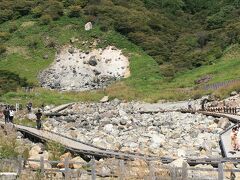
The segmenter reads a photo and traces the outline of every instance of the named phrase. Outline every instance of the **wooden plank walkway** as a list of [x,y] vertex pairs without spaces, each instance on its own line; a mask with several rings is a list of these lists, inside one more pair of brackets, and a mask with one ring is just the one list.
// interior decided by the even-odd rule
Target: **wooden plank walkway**
[[[66,147],[66,148],[75,152],[77,152],[87,154],[94,156],[111,157],[113,157],[123,159],[128,159],[143,158],[151,160],[154,159],[161,159],[161,160],[166,162],[167,158],[162,158],[155,156],[150,156],[138,153],[136,153],[117,151],[111,150],[98,147],[71,138],[52,132],[43,130],[39,130],[35,128],[23,126],[21,125],[14,125],[17,130],[26,133],[43,140],[49,140],[57,142],[61,144]],[[4,122],[0,121],[0,124],[4,124]]]
[[[227,129],[222,133],[220,135],[220,142],[222,146],[223,155],[228,158],[240,158],[240,151],[233,151],[231,144],[231,138],[230,136],[232,129],[235,125],[233,125]],[[235,123],[239,123],[240,121],[240,116],[238,115],[229,114],[208,112],[201,112],[202,114],[215,116],[218,117],[225,117],[229,119],[230,120]]]

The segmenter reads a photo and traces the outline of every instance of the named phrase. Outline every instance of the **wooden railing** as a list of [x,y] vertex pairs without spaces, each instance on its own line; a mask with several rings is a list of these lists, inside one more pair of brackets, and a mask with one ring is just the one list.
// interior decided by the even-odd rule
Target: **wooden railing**
[[[90,161],[85,163],[81,162],[73,162],[67,158],[63,161],[48,161],[43,159],[43,156],[40,160],[28,159],[24,160],[24,159],[20,157],[16,160],[6,160],[4,164],[4,160],[0,160],[0,173],[3,163],[5,167],[6,169],[7,162],[12,163],[14,166],[13,171],[16,171],[16,174],[20,177],[25,168],[24,164],[28,164],[32,162],[37,162],[40,166],[38,172],[40,176],[46,179],[54,179],[53,173],[62,173],[62,179],[68,180],[71,179],[79,179],[83,174],[88,175],[88,178],[94,180],[98,177],[108,177],[117,178],[121,180],[128,179],[137,179],[136,174],[130,172],[131,170],[131,166],[127,165],[127,161],[122,160],[116,161],[112,161],[112,163],[108,164],[108,167],[118,167],[118,171],[113,172],[115,173],[105,174],[101,173],[97,168],[95,159],[91,159]],[[216,168],[204,168],[188,167],[187,163],[183,162],[182,167],[176,167],[169,165],[164,165],[158,162],[154,161],[145,161],[147,165],[146,169],[141,171],[147,172],[144,175],[144,179],[180,180],[186,180],[201,179],[203,174],[208,173],[208,179],[223,180],[227,173],[240,173],[240,169],[235,168],[231,169],[224,169],[224,163],[219,159]],[[56,168],[45,168],[45,163],[49,163],[52,165],[60,163],[64,163],[64,168],[60,169]],[[71,169],[69,164],[80,164],[85,168],[77,169]],[[232,163],[238,164],[240,161],[235,159]],[[139,170],[144,167],[138,166]],[[134,170],[136,171],[136,166]],[[10,170],[7,171],[11,172]],[[118,162],[118,164],[115,163]],[[1,180],[1,174],[0,177]]]
[[206,111],[213,112],[221,113],[230,114],[237,114],[237,113],[239,109],[240,108],[234,107],[209,107],[211,108],[207,108]]

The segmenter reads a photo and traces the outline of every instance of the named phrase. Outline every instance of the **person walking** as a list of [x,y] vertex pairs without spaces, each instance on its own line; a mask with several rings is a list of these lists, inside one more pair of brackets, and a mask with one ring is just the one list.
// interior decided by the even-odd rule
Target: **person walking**
[[26,107],[27,107],[28,113],[31,113],[32,108],[32,104],[33,103],[29,102]]
[[9,123],[9,107],[8,109],[7,105],[3,111],[4,118],[5,120],[5,124]]
[[231,139],[231,144],[233,151],[238,150],[238,146],[237,137],[238,132],[236,127],[232,128],[232,131],[230,135]]
[[189,99],[188,104],[188,110],[193,111],[192,103],[191,99]]
[[40,108],[36,114],[35,113],[37,120],[36,121],[37,125],[37,129],[40,130],[42,125],[41,120],[42,114],[40,110]]
[[15,111],[13,107],[11,107],[9,111],[9,122],[12,123],[13,123],[13,119],[14,117]]

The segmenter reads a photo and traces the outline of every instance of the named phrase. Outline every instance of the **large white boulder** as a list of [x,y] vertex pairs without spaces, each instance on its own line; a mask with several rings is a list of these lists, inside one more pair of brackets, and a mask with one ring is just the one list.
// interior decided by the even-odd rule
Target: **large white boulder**
[[88,31],[92,29],[93,27],[92,28],[92,24],[93,23],[89,22],[85,24],[85,30]]

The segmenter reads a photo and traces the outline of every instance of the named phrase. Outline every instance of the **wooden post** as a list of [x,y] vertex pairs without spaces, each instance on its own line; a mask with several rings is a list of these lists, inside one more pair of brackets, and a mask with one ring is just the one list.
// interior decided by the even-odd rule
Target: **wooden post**
[[221,163],[219,163],[218,166],[218,180],[223,180],[224,178],[223,164]]
[[149,179],[151,180],[155,180],[156,178],[155,179],[155,174],[153,164],[150,160],[149,165]]
[[41,175],[44,175],[44,157],[41,156],[40,159],[40,171]]
[[177,178],[176,171],[175,167],[172,167],[171,170],[171,178],[172,180],[176,180]]
[[20,175],[23,167],[22,168],[23,164],[23,159],[19,154],[18,159],[18,177]]
[[93,157],[91,161],[92,161],[91,164],[91,170],[92,180],[96,180],[96,169],[95,158]]
[[183,162],[182,167],[182,180],[187,180],[188,178],[188,168],[187,170],[188,166],[187,168],[187,163],[185,162]]
[[124,160],[120,160],[119,164],[120,162],[119,166],[120,164],[120,180],[124,180],[125,176],[125,169],[124,164]]
[[64,162],[64,166],[65,172],[64,170],[65,174],[64,172],[65,176],[65,180],[69,180],[70,179],[69,174],[69,158],[65,158]]

